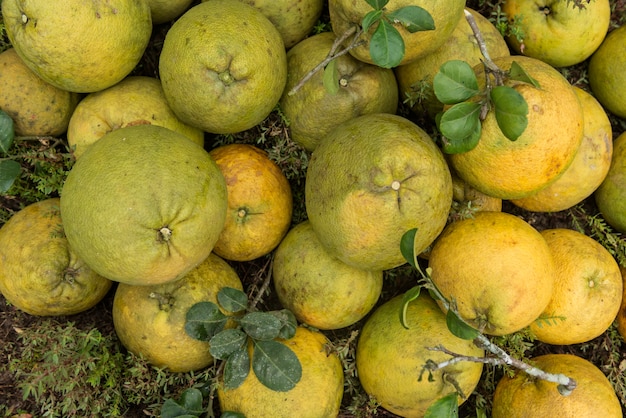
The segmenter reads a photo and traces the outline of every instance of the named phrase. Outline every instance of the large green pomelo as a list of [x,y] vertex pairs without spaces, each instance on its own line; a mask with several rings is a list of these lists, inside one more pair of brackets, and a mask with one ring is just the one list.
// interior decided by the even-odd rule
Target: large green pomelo
[[212,250],[224,226],[227,207],[227,194],[225,181],[217,165],[204,149],[181,134],[156,125],[139,125],[118,129],[107,134],[87,149],[71,170],[62,189],[61,214],[67,238],[73,249],[93,270],[112,280],[128,284],[149,285],[165,283],[179,278],[205,259]]

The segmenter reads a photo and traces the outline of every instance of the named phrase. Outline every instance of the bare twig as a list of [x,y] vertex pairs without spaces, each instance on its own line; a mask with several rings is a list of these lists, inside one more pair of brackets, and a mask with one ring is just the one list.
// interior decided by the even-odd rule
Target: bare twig
[[505,73],[505,72],[496,65],[492,60],[488,51],[485,41],[473,15],[466,9],[464,11],[466,19],[473,32],[475,38],[478,44],[478,46],[484,58],[483,63],[487,69],[487,72],[493,74],[495,78],[496,85],[502,85]]
[[248,309],[251,311],[256,310],[256,305],[260,302],[270,283],[272,274],[273,257],[269,257],[266,263],[263,267],[262,271],[266,272],[266,276],[263,281],[263,282],[256,295],[250,304]]

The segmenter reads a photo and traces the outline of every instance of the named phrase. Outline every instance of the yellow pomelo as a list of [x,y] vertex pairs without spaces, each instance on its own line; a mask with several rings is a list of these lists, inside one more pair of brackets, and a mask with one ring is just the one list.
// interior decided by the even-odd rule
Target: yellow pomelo
[[226,0],[211,0],[196,5],[183,14],[167,32],[159,60],[160,77],[167,101],[174,112],[182,121],[212,133],[236,133],[253,127],[264,120],[279,101],[285,85],[287,76],[286,52],[279,31],[259,10],[240,1]]
[[583,108],[584,117],[583,124],[583,139],[576,153],[573,161],[557,180],[538,192],[525,198],[511,200],[515,205],[530,211],[541,212],[556,212],[570,208],[586,199],[598,188],[607,175],[611,162],[613,150],[612,129],[608,116],[598,101],[589,93],[577,87],[573,87]]
[[235,270],[225,261],[215,254],[210,254],[204,261],[180,279],[173,282],[157,285],[140,286],[121,283],[116,290],[112,310],[114,328],[121,342],[129,351],[142,356],[149,362],[157,367],[167,368],[170,372],[187,372],[201,369],[213,363],[213,358],[209,352],[210,343],[194,339],[187,334],[185,328],[187,311],[195,304],[201,302],[210,302],[218,304],[217,295],[220,290],[225,287],[243,290],[242,284]]
[[521,43],[515,34],[509,34],[506,39],[516,53],[539,59],[555,67],[567,67],[583,62],[599,47],[606,35],[608,30],[611,16],[610,0],[596,0],[583,3],[579,6],[572,2],[557,0],[539,0],[531,2],[526,0],[507,0],[502,5],[502,11],[508,16],[510,24],[515,27],[522,35]]
[[67,139],[70,146],[75,147],[74,154],[77,159],[86,148],[108,132],[127,126],[147,124],[162,126],[182,134],[202,146],[204,145],[204,131],[188,125],[180,121],[175,115],[167,103],[159,79],[145,76],[129,76],[117,84],[101,91],[92,93],[82,99],[71,116],[67,132]]
[[19,309],[31,315],[46,316],[73,315],[84,311],[96,305],[107,293],[112,285],[111,281],[95,273],[79,258],[65,237],[59,209],[59,198],[51,198],[28,205],[14,214],[0,229],[0,293],[12,304]]
[[286,392],[275,391],[264,386],[257,378],[252,370],[241,385],[235,389],[225,389],[223,383],[218,385],[217,394],[221,410],[226,411],[238,412],[249,418],[317,418],[334,417],[338,415],[343,395],[343,369],[339,358],[335,352],[329,351],[329,340],[321,332],[302,327],[297,327],[295,336],[287,340],[278,340],[294,352],[300,362],[302,369],[302,375],[300,380],[293,389]]
[[285,48],[289,49],[306,37],[310,33],[317,22],[322,12],[325,2],[322,0],[239,0],[258,9],[273,23],[280,33],[284,43]]
[[[432,85],[434,77],[441,65],[450,60],[462,60],[473,66],[480,64],[484,58],[481,52],[477,41],[467,20],[464,16],[459,21],[453,32],[440,47],[417,60],[407,64],[398,66],[394,70],[403,101],[409,99],[409,103],[413,103],[411,109],[418,115],[422,115],[425,111],[429,117],[433,119],[437,113],[443,110],[443,105],[435,96]],[[500,32],[488,19],[472,9],[466,8],[474,19],[479,29],[491,58],[510,55],[507,44]],[[418,96],[417,101],[411,98]]]
[[622,280],[624,291],[621,304],[620,309],[616,318],[617,329],[622,338],[626,339],[626,294],[626,277],[626,266],[620,266],[620,271],[622,276]]
[[347,264],[366,270],[383,270],[393,268],[406,263],[400,251],[401,236],[408,230],[418,227],[415,243],[415,251],[420,252],[433,242],[445,225],[452,200],[452,182],[450,172],[440,150],[426,133],[411,121],[400,116],[388,114],[367,114],[349,120],[336,127],[325,137],[312,154],[307,171],[305,186],[305,201],[308,218],[319,240],[329,253]]
[[67,238],[77,253],[92,269],[111,280],[138,285],[160,284],[178,279],[206,258],[213,248],[224,225],[227,206],[227,192],[224,178],[216,164],[204,149],[181,134],[155,125],[138,125],[118,129],[107,134],[90,146],[72,168],[63,187],[61,197],[61,212]]
[[79,100],[78,94],[60,89],[44,81],[27,67],[14,48],[9,48],[0,54],[0,108],[12,118],[16,135],[31,136],[57,136],[66,132],[70,119]]
[[541,315],[551,299],[555,277],[555,267],[550,249],[541,234],[521,218],[504,212],[476,212],[474,217],[457,221],[448,225],[434,243],[429,259],[429,266],[432,270],[432,280],[445,297],[456,302],[459,314],[476,328],[490,335],[503,335],[515,332],[529,325]]
[[365,317],[375,305],[381,294],[383,283],[383,272],[364,270],[348,265],[329,254],[321,244],[308,220],[293,227],[281,242],[274,255],[272,275],[274,287],[281,305],[292,312],[299,321],[319,329],[327,330],[343,328],[353,324]]
[[86,93],[102,90],[119,82],[133,70],[140,60],[151,36],[152,26],[149,6],[145,0],[120,0],[98,1],[68,0],[60,2],[53,2],[46,0],[2,0],[2,14],[8,36],[13,46],[29,68],[45,81],[63,90]]
[[[463,11],[466,1],[456,0],[390,0],[385,7],[385,12],[389,13],[407,6],[418,6],[426,10],[433,17],[435,29],[411,33],[400,23],[393,24],[403,38],[405,49],[404,57],[400,63],[402,65],[421,58],[434,51],[443,44],[452,33],[460,20],[464,18]],[[353,26],[360,26],[364,16],[374,10],[366,1],[343,0],[329,1],[329,9],[330,21],[334,33],[340,37]],[[376,23],[369,29],[368,33],[361,35],[360,40],[364,41],[363,45],[351,49],[349,53],[361,61],[373,63],[369,49],[371,35],[377,27]]]
[[595,201],[602,215],[607,222],[621,233],[626,233],[626,131],[615,139],[613,143],[613,153],[610,168],[605,178],[594,194]]
[[458,396],[458,402],[462,404],[478,384],[482,371],[482,363],[462,362],[452,364],[432,373],[432,381],[424,375],[421,380],[423,369],[428,360],[439,363],[452,359],[448,354],[430,349],[439,346],[461,355],[480,357],[484,356],[484,351],[473,344],[472,340],[464,340],[453,335],[448,329],[445,316],[434,301],[425,291],[418,298],[410,302],[406,311],[407,330],[400,322],[399,315],[403,307],[403,296],[397,296],[377,308],[367,320],[362,330],[357,344],[356,361],[358,376],[363,389],[387,410],[402,417],[423,417],[428,407],[441,398],[457,390],[444,376],[455,380],[465,397]]
[[228,211],[224,227],[212,251],[226,259],[237,261],[248,261],[266,255],[276,248],[289,229],[293,208],[293,203],[290,185],[282,170],[271,160],[266,152],[254,146],[246,144],[229,144],[211,150],[210,154],[218,166],[226,181],[228,197]]
[[154,25],[156,25],[172,21],[182,15],[190,6],[193,2],[193,0],[147,0],[148,5],[150,6],[152,21]]
[[608,250],[592,238],[572,229],[545,229],[541,233],[551,250],[555,265],[555,284],[550,302],[539,319],[531,324],[531,329],[538,340],[550,344],[570,345],[583,343],[597,337],[606,331],[616,318],[622,300],[623,284],[619,266]]
[[610,112],[621,118],[626,118],[626,71],[623,70],[626,68],[626,24],[614,30],[607,35],[603,42],[591,57],[588,68],[588,76],[591,89],[594,95],[603,106]]
[[[505,199],[519,199],[533,194],[556,180],[572,162],[582,140],[583,134],[583,116],[582,107],[571,85],[556,69],[537,59],[521,56],[495,57],[494,62],[503,70],[509,70],[514,61],[539,83],[539,89],[529,83],[508,79],[504,84],[515,89],[525,100],[528,106],[528,123],[523,133],[514,142],[505,137],[497,124],[495,112],[492,108],[482,122],[482,129],[478,145],[470,151],[451,155],[449,161],[461,178],[478,190],[488,195]],[[485,81],[484,68],[481,64],[474,67],[480,87],[484,88]]]
[[520,418],[524,417],[541,418],[551,418],[556,416],[566,418],[595,418],[600,416],[608,418],[622,418],[622,411],[620,402],[610,382],[600,369],[588,360],[572,354],[546,354],[532,359],[532,364],[538,368],[547,372],[557,374],[562,374],[575,380],[577,384],[576,388],[567,396],[561,395],[557,388],[557,384],[533,377],[522,371],[517,371],[513,377],[505,376],[497,384],[493,399],[492,418]]
[[459,214],[465,212],[465,213],[477,211],[502,211],[502,199],[487,195],[477,190],[458,177],[452,170],[453,190],[453,209]]
[[347,54],[335,59],[337,92],[330,91],[324,82],[324,70],[318,71],[312,78],[305,82],[295,94],[290,94],[291,90],[313,69],[326,58],[336,38],[332,32],[324,32],[304,39],[287,52],[288,66],[288,76],[286,88],[280,101],[280,108],[289,122],[289,128],[292,140],[309,151],[313,151],[324,136],[340,123],[362,114],[377,113],[396,113],[398,102],[398,88],[392,70],[364,63]]

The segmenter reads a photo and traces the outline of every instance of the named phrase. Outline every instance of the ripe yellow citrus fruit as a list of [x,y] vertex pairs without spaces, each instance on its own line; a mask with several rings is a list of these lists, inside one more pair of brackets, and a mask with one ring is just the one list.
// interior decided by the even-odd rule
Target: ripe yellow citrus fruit
[[29,69],[13,48],[9,48],[0,54],[0,108],[12,118],[16,135],[29,136],[57,136],[66,132],[70,119],[79,100],[78,94],[60,89],[44,81]]
[[603,42],[591,57],[588,68],[588,75],[590,87],[598,101],[610,112],[621,118],[626,118],[626,74],[623,70],[626,66],[626,24],[614,30],[608,34]]
[[594,194],[597,205],[602,215],[607,222],[621,233],[626,233],[626,131],[615,139],[613,143],[613,152],[611,164],[608,172],[605,178]]
[[[482,122],[482,129],[478,145],[470,151],[451,155],[449,160],[460,177],[476,189],[488,195],[505,199],[517,199],[532,195],[556,180],[571,163],[580,145],[583,135],[583,118],[582,107],[571,85],[556,69],[537,59],[521,56],[498,57],[493,60],[501,69],[510,70],[513,62],[517,63],[533,78],[539,83],[539,88],[525,82],[512,80],[505,81],[505,85],[514,88],[525,100],[528,106],[527,125],[523,133],[514,142],[505,137],[497,124],[495,112],[492,108]],[[484,65],[474,67],[481,89],[485,84]]]
[[540,318],[531,324],[531,329],[537,340],[550,344],[570,345],[586,342],[604,333],[616,318],[622,300],[623,284],[619,266],[607,249],[593,239],[577,231],[569,229],[545,229],[541,233],[551,250],[555,265],[555,284],[551,299]]
[[150,7],[152,20],[153,24],[156,25],[171,21],[182,15],[189,7],[192,4],[193,0],[147,0]]
[[[435,29],[411,33],[399,23],[395,23],[394,27],[398,30],[403,39],[405,47],[404,57],[400,63],[402,65],[421,58],[434,51],[445,42],[447,38],[451,35],[459,21],[464,18],[463,11],[466,1],[454,0],[393,0],[388,2],[384,9],[386,13],[394,11],[407,6],[418,6],[426,10],[433,17]],[[340,37],[353,26],[360,26],[364,16],[375,9],[366,2],[347,0],[329,1],[329,16],[333,31],[337,37]],[[374,24],[369,31],[361,36],[359,40],[364,40],[364,44],[350,50],[350,54],[364,62],[373,63],[369,49],[371,35],[378,25]]]
[[503,335],[515,332],[531,324],[544,310],[550,301],[554,284],[555,268],[550,249],[540,233],[521,218],[505,212],[477,212],[473,217],[450,223],[436,240],[429,257],[429,266],[432,270],[432,280],[446,298],[455,301],[460,316],[485,333],[493,335]]
[[[433,120],[437,113],[443,110],[443,105],[436,97],[432,86],[433,80],[441,65],[450,60],[462,60],[473,66],[480,64],[484,58],[481,52],[477,41],[467,20],[464,16],[458,23],[452,33],[440,47],[417,60],[394,68],[402,100],[409,100],[409,103],[414,102],[411,107],[414,113],[421,116],[425,112]],[[467,11],[472,15],[480,31],[491,58],[510,55],[507,44],[500,32],[486,17],[475,11],[466,7]],[[419,96],[416,101],[411,98]]]
[[429,379],[426,371],[422,377],[423,368],[429,360],[437,364],[451,359],[450,355],[429,349],[440,346],[461,355],[480,357],[484,355],[484,351],[473,344],[472,340],[464,340],[453,335],[448,329],[445,316],[431,297],[424,290],[418,298],[410,302],[406,311],[406,321],[409,329],[404,328],[399,319],[399,314],[403,306],[403,296],[397,296],[377,308],[367,320],[362,330],[357,344],[356,361],[359,379],[364,390],[387,410],[402,417],[422,417],[430,405],[446,395],[457,391],[448,379],[454,379],[463,393],[464,397],[458,396],[459,403],[463,403],[472,392],[480,380],[482,369],[482,363],[468,362],[459,362],[432,373],[433,381]]
[[285,85],[287,76],[286,53],[282,39],[276,27],[257,9],[240,1],[222,0],[209,0],[192,7],[177,20],[166,34],[159,60],[159,73],[167,101],[174,112],[182,121],[212,133],[236,133],[253,127],[264,120],[279,101]]
[[45,81],[63,90],[84,93],[98,91],[116,84],[129,74],[139,62],[149,42],[152,31],[150,9],[146,1],[126,0],[110,0],[106,2],[87,2],[80,0],[57,2],[38,0],[25,2],[20,0],[2,0],[2,14],[8,37],[18,54],[29,68]]
[[127,126],[146,124],[162,126],[182,134],[202,146],[204,145],[204,132],[198,128],[190,126],[180,121],[175,115],[167,103],[159,79],[145,76],[129,76],[117,84],[101,91],[92,93],[82,99],[71,116],[67,132],[67,139],[70,146],[74,148],[74,155],[77,159],[88,146],[110,131]]
[[388,114],[367,114],[346,121],[330,132],[312,153],[307,172],[305,186],[305,203],[309,221],[320,241],[330,254],[347,264],[366,270],[383,270],[393,268],[406,263],[400,251],[400,241],[406,231],[416,228],[415,251],[419,253],[433,242],[445,225],[452,200],[452,184],[450,172],[441,152],[430,137],[414,123],[400,116]]
[[[335,59],[336,92],[330,91],[324,82],[325,75],[323,70],[318,72],[293,94],[289,93],[306,75],[325,59],[331,49],[336,38],[332,32],[324,32],[312,36],[300,42],[288,51],[288,80],[280,104],[280,108],[289,122],[289,129],[292,140],[309,151],[313,151],[324,136],[340,123],[362,114],[375,113],[396,113],[398,102],[398,90],[395,77],[392,70],[364,63],[347,54]],[[333,71],[330,67],[325,71]]]
[[[617,329],[622,338],[626,338],[626,296],[623,295],[621,304],[620,309],[616,318]],[[626,267],[620,265],[620,271],[622,276],[624,287],[624,293],[626,293]]]
[[187,311],[195,304],[201,302],[212,302],[217,304],[217,294],[222,288],[227,287],[243,290],[242,284],[235,270],[225,261],[215,254],[210,254],[204,261],[180,279],[173,282],[157,285],[138,286],[120,283],[116,290],[112,310],[114,328],[121,342],[129,351],[142,356],[153,365],[166,368],[172,372],[187,372],[203,368],[213,363],[213,358],[209,352],[209,343],[195,339],[187,335],[185,328]]
[[574,86],[575,91],[582,105],[584,114],[583,129],[583,139],[572,162],[556,181],[534,194],[524,198],[511,200],[515,205],[530,211],[541,212],[555,212],[565,210],[574,206],[593,194],[605,178],[609,169],[613,152],[612,129],[608,116],[598,101],[589,93],[579,88]]
[[329,254],[321,244],[308,220],[293,227],[281,242],[274,255],[272,275],[274,287],[281,305],[292,312],[300,322],[305,323],[316,328],[325,330],[344,328],[357,322],[367,315],[379,299],[383,284],[383,272],[364,270],[348,265]]
[[268,156],[266,152],[254,146],[246,144],[229,144],[214,149],[209,152],[225,178],[228,196],[228,209],[224,227],[212,251],[226,259],[237,261],[248,261],[266,255],[276,248],[289,229],[291,222],[293,203],[290,185],[283,172]]
[[620,402],[610,382],[600,369],[588,360],[572,354],[547,354],[532,358],[532,365],[549,373],[562,374],[575,380],[577,384],[576,388],[567,396],[561,395],[557,388],[557,384],[533,377],[522,371],[517,371],[513,377],[505,376],[498,382],[493,399],[492,418],[520,418],[524,417],[543,418],[550,418],[555,416],[573,418],[592,418],[600,416],[608,418],[622,418],[622,411]]
[[466,209],[472,211],[502,211],[502,199],[487,195],[477,190],[458,177],[457,173],[452,172],[453,188],[453,208],[458,212],[466,211]]
[[156,125],[138,125],[118,129],[105,135],[89,147],[72,168],[64,184],[61,195],[61,212],[67,238],[79,256],[95,271],[112,280],[130,284],[160,284],[178,279],[206,258],[213,248],[224,225],[227,206],[227,192],[224,178],[214,161],[204,149],[181,134]]
[[502,11],[508,16],[510,24],[523,34],[521,42],[514,34],[509,34],[506,39],[516,53],[539,59],[555,67],[565,67],[574,65],[586,60],[600,45],[608,32],[611,15],[611,8],[609,0],[599,0],[583,3],[581,7],[571,2],[556,0],[541,0],[533,2],[522,0],[507,0],[502,6]]
[[107,294],[113,282],[92,271],[77,255],[65,237],[59,209],[59,198],[51,198],[28,205],[14,214],[0,229],[0,293],[12,304],[19,309],[31,315],[46,316],[73,315],[84,311],[96,305]]
[[264,386],[251,370],[244,382],[236,389],[225,389],[222,384],[218,385],[217,394],[221,410],[226,411],[239,412],[247,417],[268,418],[290,418],[295,416],[305,418],[334,417],[338,415],[343,395],[343,369],[339,358],[335,352],[329,351],[329,340],[321,332],[299,326],[293,338],[286,340],[279,340],[294,352],[300,362],[302,369],[302,375],[300,380],[293,389],[286,392],[275,391]]

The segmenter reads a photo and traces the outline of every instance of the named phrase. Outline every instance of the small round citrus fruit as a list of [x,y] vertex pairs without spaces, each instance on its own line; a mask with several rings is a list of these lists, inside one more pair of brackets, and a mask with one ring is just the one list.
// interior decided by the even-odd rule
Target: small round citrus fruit
[[254,146],[246,144],[230,144],[215,148],[209,152],[225,178],[228,196],[228,211],[224,227],[213,249],[215,253],[226,259],[236,261],[248,261],[266,255],[276,248],[289,229],[291,222],[293,203],[290,185],[283,172],[268,156],[266,152]]
[[552,295],[555,273],[554,263],[550,249],[540,233],[521,218],[505,212],[476,212],[473,218],[467,218],[448,224],[434,244],[429,256],[429,266],[432,270],[432,280],[446,298],[455,301],[460,316],[482,332],[493,335],[503,335],[513,333],[531,324],[544,311]]
[[281,305],[292,312],[299,321],[319,329],[327,330],[343,328],[353,324],[365,317],[375,305],[381,294],[383,283],[383,272],[364,270],[348,265],[329,254],[321,244],[307,220],[293,227],[281,242],[274,255],[272,275],[274,287]]
[[204,261],[178,280],[164,284],[140,286],[121,283],[116,288],[112,310],[114,328],[122,344],[134,354],[143,356],[148,362],[158,367],[166,368],[172,372],[187,372],[201,369],[213,363],[213,358],[209,352],[210,343],[192,338],[185,331],[186,317],[187,311],[195,304],[201,302],[212,302],[217,304],[217,294],[224,287],[235,288],[243,291],[242,283],[234,269],[225,261],[215,254],[210,254]]
[[193,1],[194,0],[147,0],[148,4],[150,8],[153,25],[156,25],[169,22],[179,17],[189,8]]
[[493,399],[492,418],[520,418],[524,417],[543,418],[550,418],[555,416],[573,418],[594,418],[600,416],[608,418],[622,418],[622,409],[619,400],[610,382],[600,369],[592,363],[584,358],[570,354],[547,354],[532,358],[532,365],[546,372],[564,375],[575,380],[577,385],[575,389],[567,396],[561,395],[555,383],[533,377],[522,371],[517,371],[513,377],[505,376],[498,382]]
[[112,280],[130,284],[160,284],[178,279],[206,258],[213,248],[224,225],[227,206],[227,192],[224,178],[214,161],[204,149],[184,136],[169,129],[154,125],[138,125],[118,129],[105,135],[89,147],[72,168],[64,184],[61,195],[61,213],[67,239],[80,257],[95,271]]
[[626,233],[626,131],[615,139],[613,143],[613,152],[611,164],[607,175],[594,194],[596,203],[602,215],[607,222],[621,233]]
[[588,73],[589,84],[594,95],[603,106],[610,112],[621,118],[626,118],[626,71],[623,70],[626,68],[626,24],[614,30],[608,34],[603,42],[589,60]]
[[51,198],[28,205],[14,214],[0,229],[0,293],[12,304],[19,309],[31,315],[46,316],[73,315],[84,311],[96,305],[107,294],[113,282],[92,271],[75,253],[65,237],[60,215],[58,198]]
[[111,0],[104,2],[69,0],[61,2],[51,2],[47,0],[37,0],[25,2],[20,0],[2,0],[2,14],[7,34],[12,45],[28,67],[45,81],[61,89],[74,92],[87,93],[102,90],[119,82],[131,72],[139,62],[149,42],[152,31],[150,9],[146,1],[126,0]]
[[[432,372],[432,379],[426,377],[419,379],[428,360],[437,364],[452,359],[448,354],[430,349],[439,346],[461,355],[480,357],[484,356],[484,351],[473,344],[472,340],[464,340],[453,335],[448,329],[445,316],[431,297],[424,292],[418,298],[410,302],[406,311],[406,321],[408,328],[404,328],[399,318],[399,313],[403,308],[403,296],[397,296],[377,308],[367,320],[363,327],[357,344],[356,361],[358,376],[363,389],[387,410],[402,417],[423,417],[428,407],[441,398],[456,391],[455,386],[449,382],[454,379],[466,398],[470,395],[480,380],[482,369],[482,363],[460,362],[447,366],[443,369]],[[458,403],[463,403],[465,398],[458,396]]]
[[383,270],[396,267],[406,262],[400,250],[400,241],[406,231],[418,227],[415,242],[416,253],[422,251],[437,237],[445,225],[452,201],[452,184],[450,172],[441,152],[430,137],[414,123],[400,116],[388,114],[367,114],[349,120],[339,125],[326,136],[312,154],[308,167],[305,185],[305,203],[309,221],[320,241],[329,253],[347,264],[366,270]]
[[573,161],[557,180],[538,192],[525,198],[511,200],[515,205],[527,210],[537,212],[555,212],[568,209],[581,202],[592,194],[600,185],[607,175],[611,162],[613,150],[612,129],[608,116],[598,101],[589,93],[577,87],[573,87],[583,107],[584,118],[583,125],[583,139],[576,153]]
[[302,374],[300,381],[290,390],[286,392],[275,391],[264,386],[251,370],[242,384],[234,389],[225,389],[223,384],[218,385],[217,394],[221,410],[226,411],[238,412],[247,417],[270,418],[290,418],[295,416],[305,418],[334,417],[338,415],[343,395],[343,369],[339,358],[336,353],[328,351],[329,340],[321,332],[302,327],[297,327],[295,336],[287,340],[278,340],[294,352],[301,364]]
[[537,340],[550,344],[568,345],[583,343],[597,337],[606,331],[616,318],[622,300],[623,284],[619,266],[608,250],[592,238],[573,229],[545,229],[541,233],[550,248],[555,264],[555,284],[551,299],[540,318],[531,324],[531,329]]
[[257,9],[240,1],[222,0],[209,0],[194,6],[177,19],[166,35],[159,60],[159,72],[164,92],[170,106],[176,115],[184,122],[208,132],[222,134],[240,132],[253,127],[264,120],[278,103],[285,86],[287,75],[286,52],[281,36],[275,26]]
[[204,131],[188,125],[180,121],[175,115],[167,103],[159,80],[153,77],[141,76],[129,76],[117,84],[101,91],[92,93],[82,99],[71,116],[67,132],[67,139],[70,146],[74,148],[74,155],[77,159],[88,146],[110,131],[127,126],[146,124],[162,126],[182,134],[202,146],[204,145]]

